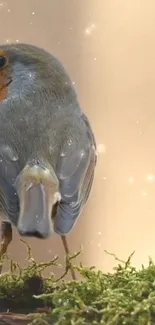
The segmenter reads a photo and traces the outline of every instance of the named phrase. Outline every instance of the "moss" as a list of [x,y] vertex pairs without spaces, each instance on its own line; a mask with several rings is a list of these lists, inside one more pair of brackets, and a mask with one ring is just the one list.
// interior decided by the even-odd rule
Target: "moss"
[[[136,270],[131,263],[132,254],[126,262],[119,260],[113,255],[118,262],[118,266],[114,269],[114,273],[106,273],[99,271],[94,268],[90,268],[82,266],[74,267],[83,277],[83,281],[65,281],[63,276],[61,280],[55,279],[54,275],[47,279],[43,279],[41,275],[42,270],[49,265],[59,266],[56,259],[47,263],[36,264],[34,260],[29,255],[30,265],[27,269],[21,270],[17,263],[11,262],[11,273],[3,275],[0,279],[0,299],[9,302],[15,309],[15,300],[18,305],[25,306],[31,305],[31,309],[41,306],[49,306],[48,312],[40,314],[35,313],[34,318],[30,325],[46,325],[50,324],[61,325],[89,325],[93,324],[120,325],[150,325],[155,324],[155,263],[150,259],[147,267],[142,266],[140,270]],[[69,258],[66,273],[72,266],[71,261],[72,257]],[[19,274],[15,274],[18,268]]]

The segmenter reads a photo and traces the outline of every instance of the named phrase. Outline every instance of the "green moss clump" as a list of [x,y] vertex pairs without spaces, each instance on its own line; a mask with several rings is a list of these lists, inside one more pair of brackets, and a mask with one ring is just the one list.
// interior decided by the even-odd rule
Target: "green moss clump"
[[[23,269],[21,269],[18,263],[12,260],[6,255],[5,256],[10,263],[10,268],[9,272],[0,275],[0,312],[6,311],[6,309],[13,312],[21,312],[25,313],[26,311],[33,312],[36,307],[40,307],[44,306],[44,302],[40,299],[38,301],[32,296],[36,295],[51,291],[53,290],[55,285],[54,276],[51,275],[50,279],[43,279],[42,273],[47,267],[52,265],[59,267],[57,260],[58,258],[56,257],[52,260],[48,262],[37,264],[31,255],[31,249],[29,245],[25,242],[21,240],[27,246],[29,266]],[[1,262],[3,263],[4,256]]]
[[[63,279],[60,281],[56,280],[54,276],[43,280],[41,276],[41,268],[45,267],[45,263],[37,264],[33,261],[31,266],[26,270],[22,271],[19,279],[12,269],[10,275],[5,275],[0,278],[0,297],[4,297],[5,291],[5,299],[12,298],[12,293],[15,300],[24,293],[25,297],[29,296],[29,300],[35,301],[37,307],[42,304],[42,306],[49,306],[49,312],[40,314],[34,314],[34,318],[30,325],[89,325],[93,324],[116,325],[150,325],[155,324],[155,264],[150,258],[148,267],[142,267],[139,271],[131,265],[131,255],[126,262],[119,260],[114,256],[118,261],[118,265],[114,270],[113,274],[109,273],[107,274],[97,270],[93,267],[89,268],[81,266],[74,267],[83,277],[83,281],[66,281]],[[30,289],[35,282],[41,293],[33,294]],[[52,262],[54,266],[57,261],[52,261]],[[70,262],[68,269],[72,266]]]

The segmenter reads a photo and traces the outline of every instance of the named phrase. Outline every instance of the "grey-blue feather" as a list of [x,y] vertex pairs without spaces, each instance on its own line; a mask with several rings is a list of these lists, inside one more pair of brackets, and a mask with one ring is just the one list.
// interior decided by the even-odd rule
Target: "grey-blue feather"
[[17,193],[14,184],[19,171],[18,166],[16,160],[16,153],[12,151],[10,147],[6,146],[3,144],[4,145],[0,145],[0,212],[2,216],[3,214],[3,219],[7,221],[11,218],[13,223],[17,225],[17,218],[19,210],[19,202]]
[[[88,200],[89,196],[92,186],[94,175],[97,158],[96,153],[96,144],[92,129],[90,124],[86,116],[83,113],[78,120],[78,123],[74,125],[73,134],[73,138],[70,142],[70,137],[68,137],[68,141],[64,143],[64,146],[62,146],[60,158],[58,162],[57,169],[57,175],[59,179],[60,183],[60,190],[62,199],[58,206],[54,224],[55,226],[55,232],[61,234],[65,234],[69,232],[73,227],[82,211],[84,206]],[[81,137],[78,137],[79,131],[81,131]]]

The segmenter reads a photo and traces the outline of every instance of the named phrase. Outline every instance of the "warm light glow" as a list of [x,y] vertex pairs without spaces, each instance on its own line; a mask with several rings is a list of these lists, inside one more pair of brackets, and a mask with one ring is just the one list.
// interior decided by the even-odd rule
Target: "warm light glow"
[[99,144],[97,147],[97,152],[98,154],[103,153],[107,152],[106,151],[106,148],[104,144]]
[[152,174],[148,174],[147,177],[147,181],[149,182],[153,182],[154,180],[154,175]]
[[130,184],[133,184],[135,181],[134,177],[129,177],[129,180],[128,180]]
[[95,28],[96,30],[96,28],[95,24],[92,24],[86,28],[84,32],[86,36],[87,35],[91,35],[94,30]]

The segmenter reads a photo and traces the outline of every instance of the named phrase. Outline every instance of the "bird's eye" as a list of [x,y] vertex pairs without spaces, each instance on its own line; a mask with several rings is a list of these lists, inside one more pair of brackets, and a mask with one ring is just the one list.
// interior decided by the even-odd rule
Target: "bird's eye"
[[0,56],[0,69],[3,69],[6,65],[8,60],[7,59],[5,56]]

